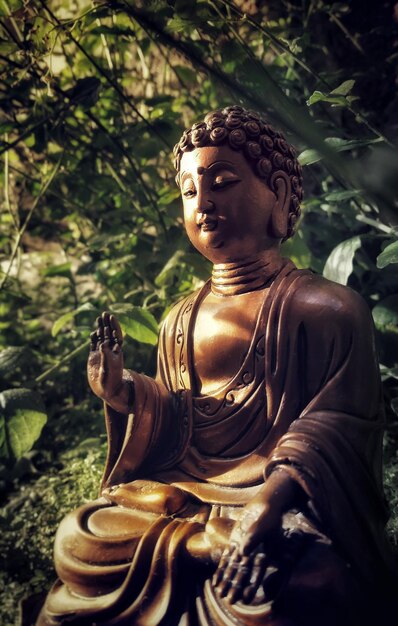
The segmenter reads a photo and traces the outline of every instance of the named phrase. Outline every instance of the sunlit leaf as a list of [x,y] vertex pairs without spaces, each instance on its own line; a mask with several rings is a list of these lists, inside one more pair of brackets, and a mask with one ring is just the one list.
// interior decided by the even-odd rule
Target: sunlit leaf
[[361,239],[358,235],[352,238],[344,241],[337,245],[331,253],[326,261],[323,272],[323,276],[328,279],[346,286],[349,277],[353,270],[353,261],[355,253],[361,246]]
[[82,312],[87,311],[91,311],[95,310],[93,305],[89,301],[80,306],[76,309],[68,312],[64,314],[59,318],[55,321],[52,327],[52,336],[56,337],[61,330],[77,315]]
[[7,0],[7,2],[2,1],[1,3],[0,1],[0,16],[7,16],[7,17],[14,12],[23,7],[23,0]]
[[331,95],[340,95],[344,96],[348,95],[354,86],[355,84],[355,80],[346,80],[337,87],[330,92]]
[[26,347],[11,347],[11,346],[0,351],[0,376],[4,376],[24,363],[24,362],[27,357],[28,351]]
[[111,311],[116,314],[122,328],[123,333],[140,342],[156,346],[158,338],[158,324],[156,320],[149,310],[126,303],[112,305]]
[[332,96],[317,90],[313,92],[313,93],[307,101],[307,106],[311,106],[319,102],[326,102],[343,106],[346,105],[346,100],[344,96]]
[[312,164],[317,162],[321,160],[322,156],[317,150],[313,149],[305,149],[298,157],[298,159],[301,165],[304,166]]
[[302,236],[301,237],[299,232],[294,237],[290,239],[283,243],[281,250],[283,255],[291,258],[298,268],[303,269],[311,267],[312,261],[312,256],[310,251],[305,241]]
[[328,202],[337,202],[349,200],[358,197],[362,191],[355,189],[351,189],[353,190],[338,191],[330,193],[325,196],[325,200]]
[[355,80],[347,80],[327,94],[316,89],[307,101],[307,105],[310,106],[319,102],[327,102],[333,105],[344,107],[351,103],[358,98],[354,96],[350,96],[349,94],[355,84]]
[[157,276],[155,280],[155,284],[159,286],[165,285],[171,272],[174,273],[175,268],[177,268],[181,263],[183,259],[184,255],[184,251],[177,249],[174,253],[168,260]]
[[394,294],[385,298],[373,307],[372,313],[376,326],[383,328],[393,329],[395,328],[398,333],[398,294]]
[[386,246],[382,253],[377,257],[377,266],[380,270],[390,264],[398,263],[398,241],[395,241],[390,244]]
[[0,393],[0,404],[1,414],[4,425],[5,435],[10,453],[17,459],[21,458],[24,454],[30,450],[39,437],[47,419],[46,409],[40,395],[31,390],[18,388],[20,389],[9,389],[5,390]]
[[61,276],[69,278],[71,277],[71,262],[67,262],[61,264],[48,267],[42,270],[42,275],[46,277]]
[[[325,141],[329,147],[333,148],[337,152],[348,151],[378,143],[383,140],[380,138],[372,138],[361,140],[347,140],[337,137],[329,137],[325,139]],[[315,163],[321,160],[323,157],[317,150],[311,149],[306,149],[299,155],[298,159],[301,165],[307,165]]]

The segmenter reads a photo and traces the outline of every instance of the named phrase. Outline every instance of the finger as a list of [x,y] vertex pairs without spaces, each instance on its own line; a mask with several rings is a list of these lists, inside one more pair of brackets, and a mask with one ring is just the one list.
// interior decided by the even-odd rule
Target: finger
[[112,329],[112,333],[115,338],[117,338],[119,344],[122,345],[123,343],[123,335],[121,327],[116,317],[112,314],[110,316],[110,325]]
[[237,547],[231,556],[227,566],[224,571],[223,577],[221,581],[218,585],[218,590],[221,597],[225,597],[228,593],[230,589],[231,585],[234,580],[242,558],[239,553]]
[[110,314],[108,311],[106,311],[102,313],[102,317],[103,325],[105,326],[109,326],[109,322]]
[[221,558],[217,569],[213,577],[212,582],[213,586],[217,586],[221,581],[224,575],[225,570],[228,565],[230,558],[233,552],[234,548],[233,546],[228,546],[224,551]]
[[90,351],[95,351],[97,350],[98,338],[97,331],[93,331],[90,335]]
[[267,559],[265,553],[260,552],[256,554],[252,554],[251,561],[251,573],[249,583],[245,588],[242,594],[244,601],[249,605],[253,599],[256,595],[263,582],[267,567]]
[[108,311],[104,311],[102,315],[102,321],[104,330],[104,334],[105,340],[110,340],[111,336],[110,319],[110,314]]
[[121,346],[117,343],[115,343],[112,349],[112,352],[115,354],[119,354],[121,351]]
[[111,337],[111,341],[112,345],[116,347],[118,345],[120,345],[119,339],[117,334],[115,330],[112,330]]
[[230,584],[230,588],[227,594],[227,600],[232,604],[239,600],[242,596],[242,592],[245,586],[246,581],[249,579],[251,571],[250,561],[249,557],[243,557],[238,566],[234,577]]
[[99,343],[104,341],[104,330],[102,318],[103,317],[99,316],[96,321],[97,325],[97,335]]

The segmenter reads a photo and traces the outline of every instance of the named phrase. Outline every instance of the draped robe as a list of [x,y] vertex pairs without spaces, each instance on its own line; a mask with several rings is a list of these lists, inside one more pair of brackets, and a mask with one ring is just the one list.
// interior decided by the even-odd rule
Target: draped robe
[[[174,307],[162,327],[159,346],[157,379],[133,373],[136,396],[134,415],[122,415],[105,405],[109,447],[101,499],[83,506],[63,520],[56,539],[55,560],[59,578],[48,597],[38,624],[204,624],[310,624],[305,615],[300,618],[300,598],[314,596],[324,584],[334,602],[341,591],[332,588],[339,576],[355,588],[360,603],[370,591],[376,596],[393,581],[395,567],[384,529],[387,518],[381,483],[381,445],[384,422],[380,407],[380,385],[370,312],[358,294],[306,271],[298,270],[288,261],[266,293],[249,351],[228,386],[207,398],[195,396],[193,342],[196,312],[210,287],[209,283]],[[280,622],[270,603],[229,606],[218,597],[209,581],[220,553],[212,551],[211,535],[219,531],[225,540],[241,508],[257,491],[271,473],[281,467],[301,486],[309,500],[301,526],[310,529],[325,564],[302,558],[291,577],[296,616]],[[300,527],[300,512],[293,511],[289,522]],[[326,571],[331,562],[336,571],[331,585]],[[320,609],[318,623],[330,623]]]

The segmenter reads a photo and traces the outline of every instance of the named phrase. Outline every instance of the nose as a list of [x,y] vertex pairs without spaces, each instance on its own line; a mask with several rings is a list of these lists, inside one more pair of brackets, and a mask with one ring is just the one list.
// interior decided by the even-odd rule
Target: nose
[[215,208],[214,202],[211,197],[211,192],[203,186],[205,185],[199,185],[197,191],[197,213],[202,214],[207,214],[212,212]]

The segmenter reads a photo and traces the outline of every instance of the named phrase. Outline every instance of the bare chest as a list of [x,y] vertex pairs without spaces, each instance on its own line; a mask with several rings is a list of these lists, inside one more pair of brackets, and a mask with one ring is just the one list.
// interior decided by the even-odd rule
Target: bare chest
[[210,394],[231,380],[242,364],[249,349],[267,290],[267,289],[234,296],[221,297],[210,293],[201,304],[197,312],[194,326],[193,345],[193,359],[196,381],[197,391],[202,395]]

